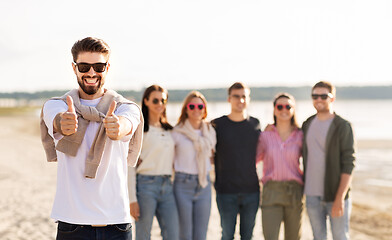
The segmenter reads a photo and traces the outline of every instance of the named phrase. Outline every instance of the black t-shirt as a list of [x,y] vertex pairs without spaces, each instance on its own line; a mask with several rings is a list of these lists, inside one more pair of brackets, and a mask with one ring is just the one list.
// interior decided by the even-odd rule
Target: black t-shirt
[[216,130],[217,138],[216,152],[214,161],[215,163],[215,188],[218,193],[250,193],[259,192],[259,185],[256,170],[256,151],[258,139],[260,132],[260,124],[258,119],[251,117],[239,122],[235,122],[231,120],[226,116],[221,117],[213,120],[212,123]]

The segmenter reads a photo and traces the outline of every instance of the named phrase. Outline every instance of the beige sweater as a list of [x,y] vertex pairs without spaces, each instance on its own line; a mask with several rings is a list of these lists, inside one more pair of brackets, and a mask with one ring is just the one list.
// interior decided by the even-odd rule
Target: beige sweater
[[[56,99],[66,101],[66,96],[69,95],[73,98],[76,112],[78,116],[78,128],[76,133],[68,136],[64,136],[55,147],[53,138],[49,135],[47,127],[43,120],[43,112],[41,111],[40,125],[41,131],[41,138],[47,158],[47,161],[52,162],[57,161],[57,157],[56,150],[72,156],[76,156],[79,147],[84,137],[86,129],[90,121],[100,122],[100,127],[95,138],[86,160],[85,177],[90,178],[95,178],[97,170],[99,166],[107,138],[104,126],[102,121],[105,117],[111,102],[114,100],[117,102],[117,107],[123,104],[134,104],[140,109],[138,105],[124,98],[113,90],[107,90],[102,98],[96,108],[87,106],[80,104],[79,94],[77,89],[73,89],[61,97],[51,99]],[[143,122],[144,122],[142,113],[140,111],[140,122],[135,132],[130,141],[129,150],[127,159],[128,165],[135,166],[140,153],[143,135]]]
[[208,123],[203,121],[201,126],[202,136],[198,135],[197,133],[188,120],[187,120],[182,124],[180,124],[174,127],[173,131],[180,133],[184,135],[192,141],[196,152],[196,158],[198,170],[198,178],[200,186],[204,188],[208,185],[207,174],[206,159],[211,157],[215,151],[216,139],[216,133],[214,128]]

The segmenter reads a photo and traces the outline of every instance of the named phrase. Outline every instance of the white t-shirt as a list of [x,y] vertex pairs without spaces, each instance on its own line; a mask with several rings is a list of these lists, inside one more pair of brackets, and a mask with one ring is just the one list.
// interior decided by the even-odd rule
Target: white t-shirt
[[[124,117],[132,123],[132,134],[125,136],[122,140],[115,141],[108,138],[107,139],[100,165],[97,171],[96,178],[92,179],[84,177],[85,162],[90,148],[99,127],[99,123],[91,121],[88,126],[83,140],[79,148],[76,156],[72,157],[61,152],[57,151],[58,166],[57,175],[57,188],[51,215],[53,219],[75,224],[112,224],[127,223],[131,222],[128,194],[127,181],[127,157],[129,145],[129,140],[140,122],[140,112],[136,105],[128,104],[123,104],[115,110],[115,115]],[[67,106],[65,102],[61,100],[51,100],[46,102],[43,109],[44,119],[48,132],[55,140],[55,145],[64,136],[59,133],[53,134],[53,121],[56,115],[60,112],[67,111]],[[85,100],[81,99],[81,104],[96,107],[102,98],[92,100]]]
[[171,135],[171,131],[165,130],[161,127],[156,127],[149,125],[149,131],[145,132],[144,131],[143,142],[140,158],[142,161],[136,170],[138,174],[149,175],[172,175],[174,152],[174,143],[173,139]]
[[[172,134],[175,144],[174,168],[176,172],[181,172],[183,173],[197,175],[198,173],[198,167],[196,157],[196,151],[194,147],[193,142],[187,137],[183,134],[173,131]],[[210,158],[206,158],[206,169],[208,173],[211,169],[211,165]],[[197,129],[196,131],[201,137],[202,133],[201,130]]]

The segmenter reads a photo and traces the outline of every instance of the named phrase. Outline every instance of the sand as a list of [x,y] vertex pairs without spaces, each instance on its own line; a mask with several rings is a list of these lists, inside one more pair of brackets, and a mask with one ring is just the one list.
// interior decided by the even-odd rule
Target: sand
[[[49,217],[55,192],[56,174],[56,163],[47,163],[40,140],[37,113],[32,114],[18,114],[11,116],[0,116],[0,151],[1,155],[0,162],[0,239],[9,240],[35,239],[40,240],[55,239],[56,229],[56,223]],[[368,171],[362,170],[355,173],[353,184],[353,208],[351,220],[351,237],[356,240],[389,239],[392,235],[392,186],[380,184],[367,184],[369,180],[376,179],[379,172],[375,171]],[[220,240],[220,222],[215,200],[215,193],[213,192],[212,207],[207,240]],[[392,149],[392,141],[374,141],[361,141],[358,145],[359,151],[371,149],[379,150]],[[309,222],[305,213],[304,215],[303,230],[303,239],[312,239],[312,235]],[[259,210],[254,233],[254,239],[262,239],[261,218]],[[160,231],[155,220],[151,239],[160,239]],[[240,239],[237,234],[236,239]]]

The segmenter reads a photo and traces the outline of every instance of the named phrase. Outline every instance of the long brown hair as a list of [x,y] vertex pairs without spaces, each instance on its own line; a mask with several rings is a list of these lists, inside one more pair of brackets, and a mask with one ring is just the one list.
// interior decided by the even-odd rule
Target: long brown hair
[[188,117],[186,111],[188,103],[194,98],[200,98],[203,102],[205,106],[204,111],[205,109],[202,119],[205,119],[207,116],[207,102],[203,94],[198,91],[193,91],[189,93],[184,100],[182,107],[181,114],[177,122],[177,126],[179,124],[183,124]]
[[[147,106],[144,102],[145,99],[148,100],[152,92],[157,91],[161,92],[166,94],[167,98],[166,101],[168,98],[168,94],[167,90],[158,85],[152,85],[145,89],[142,99],[142,112],[144,119],[144,132],[147,132],[149,129],[149,111]],[[166,106],[163,112],[160,117],[159,121],[161,125],[161,127],[165,130],[169,130],[173,128],[168,122],[166,115]]]
[[[287,93],[278,93],[274,99],[273,103],[274,109],[276,105],[278,99],[282,98],[286,98],[290,100],[294,103],[294,108],[293,115],[291,119],[291,125],[297,128],[299,128],[299,126],[296,118],[295,107],[295,100],[293,96],[291,94]],[[274,113],[273,115],[274,120],[274,124],[276,127],[276,117]]]

